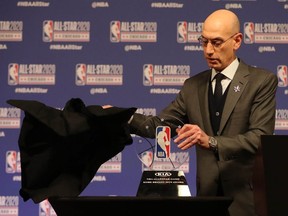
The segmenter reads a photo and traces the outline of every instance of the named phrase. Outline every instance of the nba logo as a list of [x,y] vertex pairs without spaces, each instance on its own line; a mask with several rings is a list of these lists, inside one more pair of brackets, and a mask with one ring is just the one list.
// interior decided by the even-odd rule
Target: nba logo
[[146,151],[142,153],[141,156],[141,160],[144,166],[145,165],[146,167],[150,167],[152,165],[153,161],[153,152],[151,151]]
[[180,43],[186,43],[188,39],[187,22],[183,21],[182,22],[178,22],[177,25],[177,42]]
[[41,202],[40,201],[39,208],[39,216],[50,216],[50,209],[51,207],[49,202],[47,201],[49,200],[45,200]]
[[8,84],[11,85],[17,85],[19,82],[18,83],[19,79],[18,81],[19,75],[19,65],[15,63],[12,63],[8,65]]
[[53,21],[51,20],[45,20],[43,23],[43,31],[42,38],[44,42],[52,42],[53,40]]
[[254,41],[254,23],[250,22],[245,22],[244,25],[244,42],[247,44],[252,44]]
[[161,158],[169,158],[170,156],[170,151],[171,131],[170,127],[166,126],[158,126],[156,129],[156,157]]
[[76,74],[75,81],[76,85],[81,86],[85,85],[86,83],[86,68],[87,68],[85,64],[77,64],[76,67]]
[[288,75],[287,66],[285,65],[278,65],[277,68],[278,85],[280,87],[284,87],[288,86]]
[[110,24],[110,41],[115,43],[116,42],[120,42],[120,25],[121,25],[120,21],[111,21]]
[[6,173],[15,173],[17,168],[16,165],[17,158],[17,154],[16,151],[7,151],[6,154]]
[[145,64],[143,67],[143,85],[146,86],[152,86],[153,84],[153,65],[151,64]]

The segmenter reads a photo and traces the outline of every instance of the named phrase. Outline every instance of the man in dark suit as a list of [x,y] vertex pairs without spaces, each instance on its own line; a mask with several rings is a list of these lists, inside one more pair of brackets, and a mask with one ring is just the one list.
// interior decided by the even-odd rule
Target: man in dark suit
[[[249,216],[256,215],[254,204],[252,179],[255,156],[260,143],[260,136],[274,133],[276,101],[277,76],[269,71],[248,65],[236,56],[236,52],[240,47],[243,36],[240,32],[240,23],[237,17],[232,11],[221,9],[210,14],[204,22],[202,34],[198,41],[203,45],[204,55],[210,69],[202,72],[186,80],[181,90],[175,99],[157,116],[146,116],[135,113],[130,123],[130,132],[147,137],[155,137],[155,131],[146,128],[154,128],[161,123],[161,118],[165,118],[172,126],[175,121],[175,141],[180,149],[185,150],[193,146],[196,146],[197,162],[197,196],[228,196],[234,198],[229,210],[230,216]],[[223,74],[220,90],[223,94],[217,103],[214,97],[215,77],[219,73]],[[175,118],[185,123],[182,127],[177,129]]]

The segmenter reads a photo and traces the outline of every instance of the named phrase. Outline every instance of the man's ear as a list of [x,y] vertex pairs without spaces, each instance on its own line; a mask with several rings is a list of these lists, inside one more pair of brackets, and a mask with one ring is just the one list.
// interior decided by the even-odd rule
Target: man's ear
[[243,34],[241,33],[236,33],[238,34],[234,36],[234,42],[235,40],[234,49],[237,50],[240,48],[242,42],[243,36]]

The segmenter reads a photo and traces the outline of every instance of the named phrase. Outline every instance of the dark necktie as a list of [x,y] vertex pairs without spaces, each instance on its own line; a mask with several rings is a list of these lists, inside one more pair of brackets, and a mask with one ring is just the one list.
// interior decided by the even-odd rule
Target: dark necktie
[[215,77],[216,81],[214,93],[214,97],[217,104],[219,104],[220,100],[222,96],[222,87],[221,80],[225,79],[226,76],[221,73],[217,73]]

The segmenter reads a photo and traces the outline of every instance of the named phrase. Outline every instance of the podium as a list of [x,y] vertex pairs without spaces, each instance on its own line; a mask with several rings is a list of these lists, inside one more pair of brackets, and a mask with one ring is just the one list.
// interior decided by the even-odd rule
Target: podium
[[261,143],[260,147],[256,156],[255,167],[253,181],[254,188],[255,206],[257,215],[262,216],[270,216],[287,215],[288,209],[288,198],[287,200],[288,192],[288,173],[287,169],[288,165],[288,136],[284,135],[262,135],[261,138]]
[[120,215],[133,216],[142,214],[161,215],[171,215],[172,211],[181,213],[181,214],[189,212],[193,215],[209,216],[213,215],[222,216],[228,216],[227,210],[232,201],[232,198],[224,197],[144,197],[114,196],[96,197],[92,196],[84,197],[69,197],[49,198],[50,203],[58,216],[97,216],[100,214],[111,215],[115,214]]

